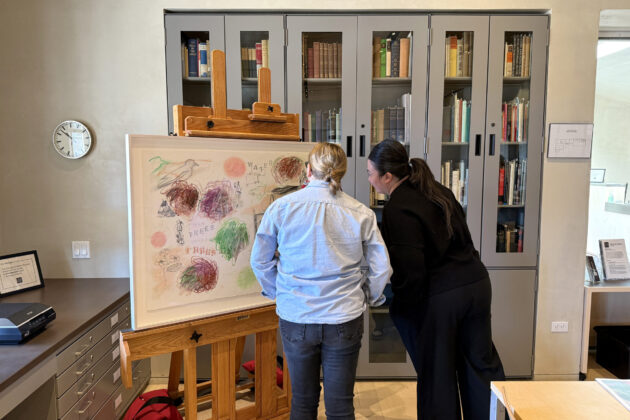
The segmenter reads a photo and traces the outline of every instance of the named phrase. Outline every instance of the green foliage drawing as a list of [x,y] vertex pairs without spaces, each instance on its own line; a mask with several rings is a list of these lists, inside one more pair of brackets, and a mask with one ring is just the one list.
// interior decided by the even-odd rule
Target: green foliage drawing
[[249,243],[249,236],[247,230],[246,224],[233,219],[225,222],[218,231],[214,239],[215,242],[219,251],[228,261],[234,259],[234,263],[240,251]]

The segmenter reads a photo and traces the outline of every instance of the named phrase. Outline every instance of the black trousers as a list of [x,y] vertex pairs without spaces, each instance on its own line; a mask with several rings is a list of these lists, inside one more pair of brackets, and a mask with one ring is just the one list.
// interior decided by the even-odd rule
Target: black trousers
[[490,308],[491,300],[491,282],[487,278],[476,282],[428,297],[418,305],[405,305],[394,297],[390,310],[390,315],[401,336],[418,375],[417,398],[418,419],[460,420],[462,411],[465,420],[489,419],[490,381],[505,380],[502,363],[492,341]]

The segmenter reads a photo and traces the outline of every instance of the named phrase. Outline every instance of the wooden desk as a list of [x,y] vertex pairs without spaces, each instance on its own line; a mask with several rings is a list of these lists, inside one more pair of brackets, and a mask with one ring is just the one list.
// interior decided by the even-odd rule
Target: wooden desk
[[22,302],[41,302],[52,306],[56,313],[56,319],[49,324],[46,329],[23,344],[17,345],[0,345],[0,419],[30,395],[56,373],[55,354],[92,326],[97,320],[116,308],[129,298],[129,278],[106,278],[92,279],[84,278],[80,279],[44,279],[45,287],[1,298],[1,303]]
[[588,360],[589,340],[591,316],[592,296],[595,293],[626,293],[630,292],[630,280],[610,280],[608,281],[602,281],[595,283],[585,282],[584,287],[584,304],[581,354],[580,367],[580,371],[579,375],[581,380],[585,380],[588,367]]
[[587,420],[597,419],[608,420],[617,420],[630,419],[630,412],[601,386],[595,381],[500,381],[491,383],[491,409],[490,420],[504,419],[501,415],[503,411],[497,403],[498,400],[506,407],[510,407],[513,411],[510,418],[518,420],[558,420],[565,419],[578,420],[582,419]]

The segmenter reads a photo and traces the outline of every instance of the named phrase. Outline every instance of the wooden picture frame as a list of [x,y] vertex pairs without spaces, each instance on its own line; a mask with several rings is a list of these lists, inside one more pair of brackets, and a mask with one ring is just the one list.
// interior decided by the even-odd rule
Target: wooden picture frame
[[306,179],[305,162],[314,143],[234,139],[128,135],[126,139],[132,328],[138,330],[274,304],[261,295],[261,289],[253,274],[249,261],[258,221],[270,203],[281,196],[302,187]]
[[44,282],[38,257],[36,250],[0,256],[0,297],[22,292],[42,287],[44,287]]

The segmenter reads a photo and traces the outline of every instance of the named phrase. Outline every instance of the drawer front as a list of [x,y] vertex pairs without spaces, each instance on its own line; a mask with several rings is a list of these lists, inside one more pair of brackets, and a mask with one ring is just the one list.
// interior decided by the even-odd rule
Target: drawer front
[[88,392],[90,391],[92,386],[105,374],[107,370],[113,366],[118,366],[119,356],[113,359],[113,356],[117,354],[119,349],[117,344],[110,348],[100,360],[79,380],[64,394],[58,399],[58,413],[61,415],[65,414],[74,404]]
[[[107,353],[109,348],[115,344],[115,350],[118,349],[118,344],[119,330],[130,327],[130,318],[127,318],[115,328],[107,334],[92,348],[74,364],[59,376],[57,378],[57,395],[61,396],[91,369],[91,367]],[[112,339],[115,335],[116,340]]]
[[57,375],[59,376],[75,362],[86,354],[93,345],[97,343],[111,330],[128,316],[129,312],[129,302],[127,301],[102,320],[94,327],[84,334],[69,346],[57,355]]

